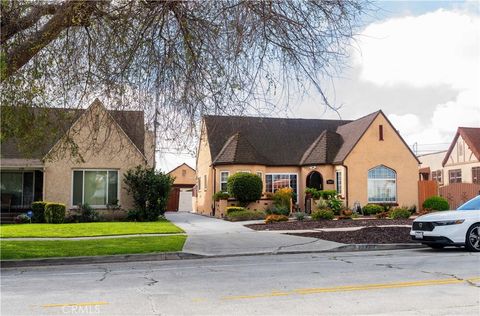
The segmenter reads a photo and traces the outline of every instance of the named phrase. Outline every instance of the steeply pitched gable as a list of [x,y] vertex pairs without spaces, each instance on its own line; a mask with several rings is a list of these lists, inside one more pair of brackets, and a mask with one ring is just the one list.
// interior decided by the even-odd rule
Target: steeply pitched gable
[[461,136],[472,152],[479,161],[480,159],[480,128],[466,127],[459,127],[442,163],[442,166],[445,166],[454,148],[457,143],[459,137]]

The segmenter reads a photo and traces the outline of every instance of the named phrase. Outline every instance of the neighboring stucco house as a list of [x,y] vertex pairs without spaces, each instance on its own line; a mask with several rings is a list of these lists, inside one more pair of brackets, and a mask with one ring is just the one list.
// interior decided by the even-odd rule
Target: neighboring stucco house
[[[64,129],[58,136],[27,158],[19,149],[16,139],[9,139],[1,144],[1,179],[2,211],[20,211],[30,208],[32,201],[41,200],[64,203],[68,209],[75,209],[77,205],[87,203],[99,210],[103,210],[112,205],[117,204],[123,209],[133,208],[132,199],[127,193],[123,183],[123,174],[129,169],[138,165],[154,166],[154,135],[145,128],[143,111],[127,111],[107,110],[99,100],[95,100],[87,109],[73,109],[49,108],[52,128]],[[36,124],[34,120],[32,127]]]
[[172,170],[167,174],[174,178],[174,182],[170,193],[168,202],[167,207],[167,211],[192,211],[193,205],[193,188],[196,183],[196,173],[194,169],[185,163],[183,163]]
[[421,163],[419,172],[422,180],[436,180],[440,186],[446,186],[453,183],[471,183],[480,184],[480,128],[466,127],[459,127],[447,151],[418,156]]
[[223,116],[205,116],[202,122],[201,134],[197,156],[197,212],[216,216],[212,195],[218,191],[226,191],[227,178],[237,172],[250,172],[258,175],[262,178],[264,192],[273,192],[282,187],[289,186],[296,192],[298,206],[303,210],[305,206],[305,188],[310,187],[321,189],[336,189],[348,207],[352,207],[357,201],[362,206],[368,203],[380,203],[404,205],[416,205],[418,201],[417,181],[418,175],[418,160],[381,110],[353,121],[345,120],[297,119]]

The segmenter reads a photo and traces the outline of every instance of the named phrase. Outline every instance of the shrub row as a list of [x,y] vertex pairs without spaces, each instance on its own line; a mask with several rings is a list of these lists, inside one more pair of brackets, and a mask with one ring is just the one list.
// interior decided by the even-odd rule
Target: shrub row
[[237,221],[254,220],[258,220],[265,219],[265,213],[263,212],[257,211],[243,210],[241,211],[237,211],[231,212],[227,214],[226,219],[230,221]]
[[308,188],[304,191],[308,194],[311,194],[312,198],[316,200],[320,199],[321,198],[326,200],[337,195],[337,194],[336,190],[318,190],[314,188]]
[[41,201],[37,201],[32,203],[32,214],[33,212],[32,221],[35,222],[58,223],[63,223],[65,219],[66,210],[66,206],[64,204]]

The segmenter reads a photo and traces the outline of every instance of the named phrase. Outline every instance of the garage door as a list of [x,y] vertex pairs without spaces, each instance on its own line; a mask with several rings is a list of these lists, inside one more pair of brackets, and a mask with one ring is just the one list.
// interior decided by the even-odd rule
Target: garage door
[[180,188],[179,202],[179,206],[178,211],[189,212],[193,211],[192,210],[192,189],[190,188],[182,188],[181,190]]

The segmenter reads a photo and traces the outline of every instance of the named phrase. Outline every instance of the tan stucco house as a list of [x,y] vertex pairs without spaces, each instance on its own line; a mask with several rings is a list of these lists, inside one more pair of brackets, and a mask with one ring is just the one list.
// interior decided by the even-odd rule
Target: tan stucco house
[[296,201],[301,209],[305,209],[305,188],[310,187],[321,189],[335,189],[341,196],[346,206],[351,207],[357,202],[362,206],[368,203],[380,203],[410,206],[418,203],[417,181],[418,177],[418,160],[381,110],[353,121],[347,120],[298,119],[222,116],[205,116],[202,121],[201,132],[197,156],[197,212],[208,215],[219,216],[216,212],[212,196],[216,191],[226,191],[227,178],[237,172],[248,172],[257,174],[262,178],[264,192],[273,192],[282,187],[287,186],[293,189],[297,197]]
[[167,206],[167,211],[192,211],[193,203],[193,189],[196,183],[196,171],[186,163],[183,163],[166,173],[175,179],[172,188],[170,192],[168,201]]
[[[75,209],[77,205],[87,203],[100,211],[116,204],[125,210],[133,207],[132,201],[123,184],[123,175],[129,169],[138,165],[154,166],[154,135],[145,128],[143,111],[108,110],[99,100],[95,100],[87,109],[74,109],[51,108],[48,113],[51,118],[51,127],[63,131],[27,158],[19,149],[15,139],[9,139],[1,144],[1,178],[2,212],[21,211],[30,208],[32,201],[41,200],[64,203],[68,209]],[[34,129],[35,121],[31,124]],[[32,109],[33,113],[38,110]]]

